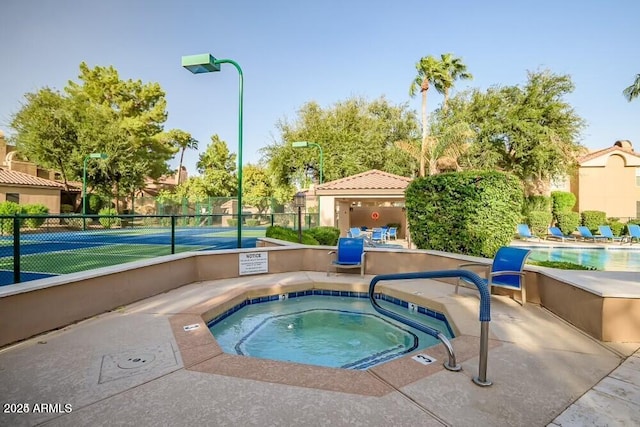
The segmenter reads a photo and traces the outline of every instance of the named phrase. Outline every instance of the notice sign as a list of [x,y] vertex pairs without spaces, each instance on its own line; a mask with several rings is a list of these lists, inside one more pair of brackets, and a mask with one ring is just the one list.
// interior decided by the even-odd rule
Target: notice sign
[[239,253],[239,275],[244,275],[264,273],[268,273],[268,252],[255,252],[251,253]]

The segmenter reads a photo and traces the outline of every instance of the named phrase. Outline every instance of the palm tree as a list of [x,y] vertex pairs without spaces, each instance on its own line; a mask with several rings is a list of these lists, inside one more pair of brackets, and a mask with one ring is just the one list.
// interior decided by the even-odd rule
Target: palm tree
[[[430,55],[420,59],[416,65],[416,69],[418,73],[411,85],[409,91],[410,96],[414,97],[419,89],[422,96],[422,140],[420,153],[424,153],[428,151],[428,145],[430,142],[428,136],[427,96],[427,91],[432,83],[436,88],[441,87],[446,87],[444,81],[450,78],[442,62]],[[425,156],[420,154],[420,176],[425,176]]]
[[176,185],[179,185],[181,180],[183,159],[186,149],[198,149],[198,141],[193,138],[190,133],[177,129],[173,129],[168,131],[166,135],[169,143],[180,150],[180,157],[179,164],[177,181]]
[[623,91],[623,95],[626,97],[629,102],[636,98],[640,95],[640,74],[637,74],[633,83],[633,84],[628,87]]
[[451,88],[453,87],[453,83],[457,80],[465,80],[473,78],[472,74],[467,71],[467,66],[462,62],[461,58],[453,56],[451,53],[441,54],[441,63],[447,75],[447,79],[440,81],[436,81],[435,85],[438,92],[444,94],[443,110],[446,111]]

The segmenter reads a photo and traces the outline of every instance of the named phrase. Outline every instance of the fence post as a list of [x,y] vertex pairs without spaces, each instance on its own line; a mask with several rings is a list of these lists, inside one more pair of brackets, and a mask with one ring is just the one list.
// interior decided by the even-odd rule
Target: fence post
[[270,216],[271,218],[271,225],[273,228],[274,224],[274,213],[272,212]]
[[20,283],[20,246],[20,227],[19,214],[16,213],[13,219],[13,230],[14,234],[13,249],[13,255],[14,283]]
[[171,254],[175,254],[175,231],[176,217],[175,215],[171,215]]

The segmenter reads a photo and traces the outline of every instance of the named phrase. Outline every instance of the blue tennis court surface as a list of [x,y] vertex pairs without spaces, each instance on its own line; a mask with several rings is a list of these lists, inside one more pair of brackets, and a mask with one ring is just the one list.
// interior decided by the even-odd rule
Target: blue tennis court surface
[[[20,248],[21,282],[77,271],[82,271],[156,256],[170,254],[172,231],[168,228],[139,229],[91,230],[86,231],[22,234]],[[237,248],[237,238],[233,229],[220,227],[200,227],[196,228],[175,228],[174,243],[176,252],[233,249]],[[2,236],[0,248],[0,286],[14,283],[13,262],[14,249],[12,244],[13,236]],[[256,247],[257,237],[242,237],[242,248]],[[264,228],[247,228],[246,234],[252,236],[264,235]]]

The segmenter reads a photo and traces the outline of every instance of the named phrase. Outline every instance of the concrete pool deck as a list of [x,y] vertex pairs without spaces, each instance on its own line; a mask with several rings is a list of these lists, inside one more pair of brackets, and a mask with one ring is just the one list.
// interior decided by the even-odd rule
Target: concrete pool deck
[[[385,391],[376,395],[326,389],[314,383],[292,385],[288,375],[301,376],[310,371],[315,383],[350,374],[337,370],[309,371],[305,365],[271,367],[260,363],[239,368],[247,375],[208,369],[226,356],[211,350],[210,340],[185,346],[171,319],[192,314],[191,308],[229,293],[269,288],[278,291],[303,284],[366,288],[373,275],[362,278],[346,274],[327,276],[321,272],[307,271],[257,275],[191,283],[21,342],[0,350],[0,395],[3,407],[14,413],[20,404],[30,404],[29,414],[0,413],[0,425],[36,425],[59,426],[94,425],[294,425],[443,426],[485,425],[502,426],[591,425],[633,425],[640,416],[640,343],[605,343],[591,337],[535,303],[522,307],[507,297],[492,296],[491,346],[488,361],[488,378],[494,385],[484,389],[473,384],[471,378],[478,374],[478,293],[468,289],[455,296],[452,284],[429,280],[389,282],[379,287],[390,294],[403,292],[440,306],[454,324],[458,337],[452,341],[464,370],[452,373],[441,368],[441,346],[432,348],[438,364],[425,367],[407,356],[394,365],[387,364],[352,378],[350,382],[366,381],[369,388],[377,387]],[[52,404],[39,413],[42,404]],[[57,305],[50,310],[65,310]]]

